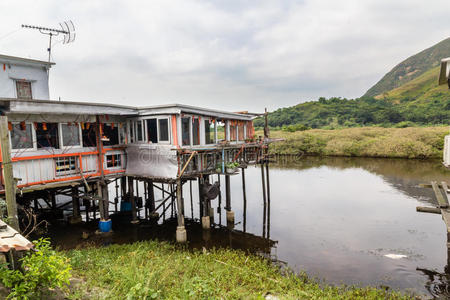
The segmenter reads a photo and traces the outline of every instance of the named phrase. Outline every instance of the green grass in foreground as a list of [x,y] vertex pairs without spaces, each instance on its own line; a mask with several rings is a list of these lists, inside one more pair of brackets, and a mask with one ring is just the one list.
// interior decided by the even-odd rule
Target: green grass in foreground
[[270,137],[277,138],[285,138],[283,142],[274,143],[270,148],[271,153],[286,154],[297,154],[300,152],[311,155],[336,156],[384,157],[393,158],[442,158],[444,142],[444,136],[450,133],[448,127],[420,127],[398,128],[366,127],[331,130],[316,129],[296,132],[274,131],[270,131]]
[[108,247],[73,250],[66,253],[72,263],[74,276],[83,279],[83,284],[72,290],[69,298],[76,299],[84,298],[95,299],[206,299],[240,299],[244,298],[263,299],[265,295],[271,294],[282,299],[407,299],[410,298],[395,292],[389,293],[384,290],[370,287],[365,288],[320,286],[316,283],[308,280],[305,276],[284,275],[267,261],[257,256],[250,256],[241,251],[227,250],[214,250],[210,252],[190,251],[165,242],[148,241],[125,245],[113,245]]

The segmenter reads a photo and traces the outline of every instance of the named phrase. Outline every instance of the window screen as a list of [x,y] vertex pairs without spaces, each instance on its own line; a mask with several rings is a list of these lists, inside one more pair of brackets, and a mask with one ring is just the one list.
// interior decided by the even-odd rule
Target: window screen
[[78,146],[82,143],[80,143],[80,138],[79,125],[77,124],[61,124],[63,143],[63,147],[70,146]]
[[121,159],[121,154],[108,154],[110,155],[106,155],[106,160],[107,168],[111,168],[120,167],[122,166]]
[[18,124],[13,124],[13,127],[10,133],[11,137],[11,143],[12,149],[28,149],[33,148],[32,133],[32,129],[31,124],[22,124],[24,125]]
[[183,117],[182,120],[182,145],[191,145],[190,134],[190,117]]
[[16,81],[17,98],[20,99],[32,99],[32,93],[31,86],[31,82],[23,81]]
[[169,141],[169,130],[168,119],[160,119],[158,120],[159,128],[159,141]]
[[57,123],[37,123],[36,130],[37,148],[44,148],[48,147],[59,148],[59,144],[58,125]]
[[148,141],[153,143],[157,143],[158,142],[157,131],[157,120],[155,119],[149,119],[146,121],[147,125],[147,131]]

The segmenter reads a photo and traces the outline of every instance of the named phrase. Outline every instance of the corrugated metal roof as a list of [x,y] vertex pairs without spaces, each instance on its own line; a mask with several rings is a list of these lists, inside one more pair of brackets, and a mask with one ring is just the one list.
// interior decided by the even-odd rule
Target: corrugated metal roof
[[26,251],[30,250],[34,246],[29,240],[24,237],[14,229],[8,225],[4,222],[0,220],[0,252],[7,252],[13,249],[20,251]]

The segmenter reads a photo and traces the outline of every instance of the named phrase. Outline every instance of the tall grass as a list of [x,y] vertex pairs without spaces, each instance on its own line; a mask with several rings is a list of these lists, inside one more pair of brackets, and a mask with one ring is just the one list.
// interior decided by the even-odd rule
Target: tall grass
[[272,137],[284,138],[285,141],[272,144],[269,150],[273,153],[286,154],[297,154],[300,152],[311,155],[336,156],[386,157],[393,158],[441,158],[443,152],[444,136],[449,133],[448,127],[421,127],[399,128],[365,127],[334,130],[328,130],[318,129],[294,132],[272,131],[270,135]]
[[245,298],[260,299],[269,294],[283,298],[296,299],[406,299],[410,298],[394,292],[390,294],[384,290],[367,287],[366,288],[321,286],[303,276],[296,276],[289,273],[284,275],[268,261],[256,256],[248,255],[243,252],[234,250],[190,251],[168,243],[153,241],[147,241],[124,245],[114,245],[107,247],[68,251],[75,275],[82,278],[85,282],[76,290],[72,290],[71,298],[116,299],[150,299],[154,298],[167,299],[240,299]]

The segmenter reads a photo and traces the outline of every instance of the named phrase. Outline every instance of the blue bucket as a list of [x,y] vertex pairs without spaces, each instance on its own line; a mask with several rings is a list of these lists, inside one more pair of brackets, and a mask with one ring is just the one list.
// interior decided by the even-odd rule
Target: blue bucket
[[105,221],[100,220],[99,223],[99,228],[100,232],[106,233],[111,231],[112,227],[112,222],[110,219]]
[[127,202],[123,201],[122,203],[121,201],[120,207],[120,211],[131,211],[131,207],[132,208],[131,202]]

